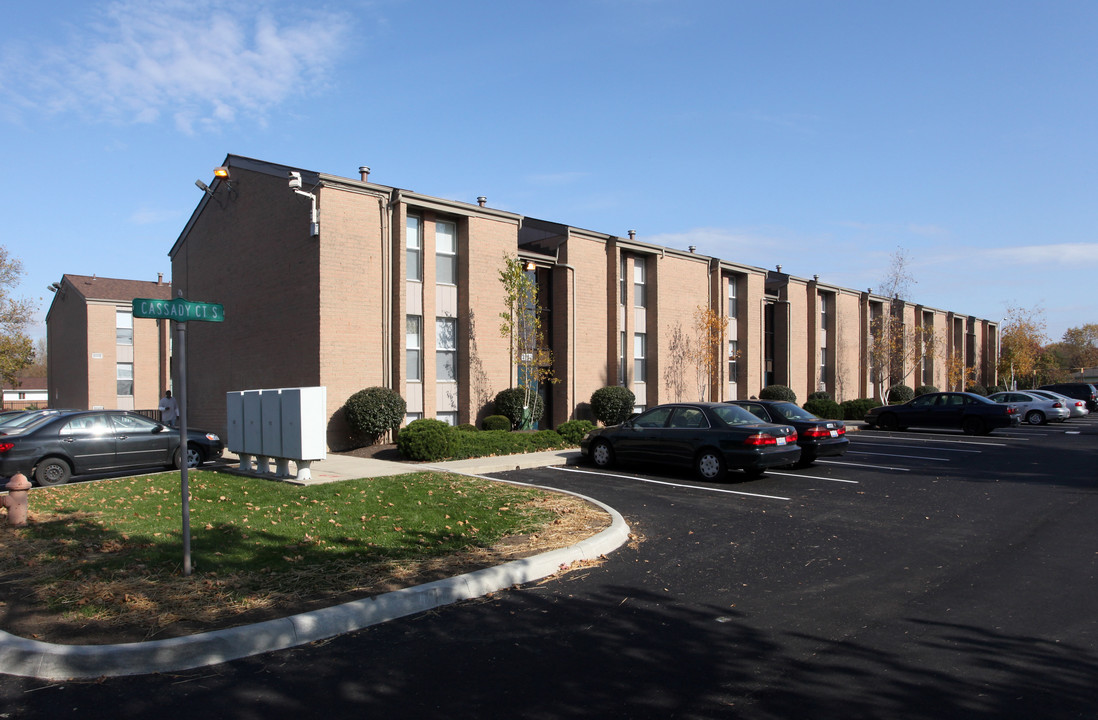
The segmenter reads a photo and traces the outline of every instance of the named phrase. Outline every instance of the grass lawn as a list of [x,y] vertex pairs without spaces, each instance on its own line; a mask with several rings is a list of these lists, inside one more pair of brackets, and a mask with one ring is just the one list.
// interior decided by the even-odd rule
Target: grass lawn
[[595,528],[605,521],[585,503],[575,498],[510,485],[435,472],[339,482],[305,487],[208,471],[190,473],[192,576],[183,577],[179,474],[171,473],[89,482],[31,492],[31,521],[25,529],[0,525],[0,629],[54,641],[91,641],[108,626],[124,626],[126,639],[180,634],[298,611],[501,562],[498,545],[507,538],[550,532],[570,514]]

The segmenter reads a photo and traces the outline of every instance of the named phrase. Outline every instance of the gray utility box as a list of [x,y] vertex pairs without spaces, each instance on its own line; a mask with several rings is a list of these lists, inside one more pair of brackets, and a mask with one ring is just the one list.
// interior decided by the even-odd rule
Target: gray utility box
[[293,460],[300,465],[303,461],[323,460],[326,456],[326,430],[327,420],[326,387],[312,387],[233,391],[226,394],[227,420],[227,449],[242,457],[242,470],[245,456],[250,466],[250,457]]

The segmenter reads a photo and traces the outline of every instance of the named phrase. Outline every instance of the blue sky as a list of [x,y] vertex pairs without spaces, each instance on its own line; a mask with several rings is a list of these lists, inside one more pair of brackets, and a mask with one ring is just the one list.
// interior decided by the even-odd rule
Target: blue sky
[[27,274],[15,294],[38,302],[42,320],[52,298],[46,287],[66,273],[154,280],[172,273],[167,253],[202,194],[194,185],[231,153],[352,177],[369,164],[372,181],[472,203],[483,194],[490,206],[623,237],[632,228],[641,240],[700,252],[856,289],[880,286],[898,249],[909,257],[915,302],[997,320],[1012,306],[1043,309],[1049,338],[1057,341],[1067,328],[1098,321],[1091,282],[1098,268],[1098,42],[1098,3],[1088,0],[881,2],[877,0],[534,0],[481,1],[347,0],[336,3],[199,0],[50,0],[0,6],[1,244],[22,261]]

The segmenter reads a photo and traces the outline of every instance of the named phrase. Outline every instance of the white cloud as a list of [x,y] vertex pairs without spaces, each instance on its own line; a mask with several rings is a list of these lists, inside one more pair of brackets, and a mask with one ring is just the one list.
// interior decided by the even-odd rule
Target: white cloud
[[987,258],[1013,264],[1027,264],[1056,265],[1071,268],[1083,266],[1092,267],[1098,263],[1098,243],[1060,243],[1062,244],[1040,245],[987,249],[982,252]]
[[32,115],[74,113],[126,123],[154,123],[167,116],[184,132],[235,121],[243,114],[261,119],[268,110],[294,96],[306,95],[325,82],[329,70],[346,46],[352,20],[344,15],[267,2],[234,3],[223,0],[118,0],[102,7],[95,19],[63,45],[24,44],[16,49],[8,47],[0,64],[0,97],[7,96],[12,106]]

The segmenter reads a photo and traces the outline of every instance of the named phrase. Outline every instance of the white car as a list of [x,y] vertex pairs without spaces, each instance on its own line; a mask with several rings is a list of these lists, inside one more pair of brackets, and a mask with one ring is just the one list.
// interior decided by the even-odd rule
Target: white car
[[1070,411],[1064,402],[1023,391],[1006,391],[989,395],[989,399],[997,403],[1015,405],[1026,422],[1032,425],[1039,425],[1051,421],[1062,422],[1067,420],[1070,416]]
[[1030,394],[1038,395],[1063,402],[1070,412],[1070,417],[1086,417],[1090,412],[1086,406],[1085,401],[1066,396],[1051,390],[1035,389],[1032,389],[1023,391]]

